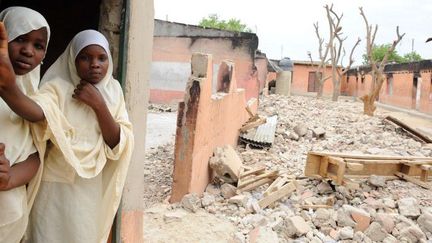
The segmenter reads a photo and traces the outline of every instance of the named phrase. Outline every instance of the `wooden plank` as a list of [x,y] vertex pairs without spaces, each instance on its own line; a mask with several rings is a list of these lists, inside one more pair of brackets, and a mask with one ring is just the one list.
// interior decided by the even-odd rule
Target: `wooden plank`
[[406,131],[413,136],[417,138],[426,143],[432,143],[432,139],[431,139],[428,137],[419,132],[415,129],[409,125],[400,120],[396,118],[391,116],[388,116],[384,119],[390,121],[404,129]]
[[288,195],[294,191],[295,191],[297,187],[297,182],[295,181],[291,181],[293,182],[288,183],[282,187],[278,190],[263,198],[258,202],[259,205],[262,209],[268,206],[278,200]]
[[319,152],[315,151],[311,151],[307,154],[322,156],[328,156],[341,157],[345,159],[365,159],[386,160],[393,160],[397,159],[402,160],[422,160],[420,159],[427,160],[431,160],[431,158],[429,157],[424,157],[404,156],[397,156],[377,155],[355,154],[339,153]]
[[364,165],[360,163],[346,163],[347,169],[353,171],[362,171],[364,169]]
[[248,122],[243,125],[239,130],[241,131],[239,132],[244,132],[251,129],[259,126],[265,123],[266,123],[266,119],[264,118],[258,118],[257,120]]
[[266,196],[277,190],[285,184],[288,180],[288,178],[279,176],[274,182],[273,180],[273,182],[262,195]]
[[241,175],[241,176],[239,177],[244,178],[250,175],[254,175],[259,174],[265,171],[265,167],[260,167],[246,171],[242,174]]
[[305,176],[312,176],[319,175],[320,165],[322,158],[322,156],[313,154],[312,153],[308,153],[307,156],[304,173]]
[[241,188],[238,188],[237,190],[237,194],[239,194],[243,192],[252,190],[258,187],[272,182],[274,180],[271,178],[262,178],[262,179],[249,184]]
[[259,175],[247,180],[243,181],[241,185],[237,188],[241,188],[253,183],[262,179],[267,178],[271,178],[273,181],[278,174],[278,171],[271,171]]
[[319,175],[323,177],[326,177],[327,175],[328,169],[329,157],[325,156],[326,157],[322,157],[321,162],[319,168]]
[[413,177],[412,177],[400,172],[396,172],[395,175],[405,180],[415,184],[429,190],[432,189],[432,186],[429,184],[425,182],[419,180]]

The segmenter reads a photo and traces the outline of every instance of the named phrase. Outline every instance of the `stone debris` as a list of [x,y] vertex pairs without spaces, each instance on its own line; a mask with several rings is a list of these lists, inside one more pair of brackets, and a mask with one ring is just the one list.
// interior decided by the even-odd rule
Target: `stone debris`
[[209,165],[210,167],[215,173],[218,178],[227,183],[233,183],[237,182],[239,175],[240,169],[242,166],[242,162],[236,152],[231,145],[226,145],[222,147],[217,147],[214,152],[214,157],[210,158]]
[[377,187],[384,187],[386,184],[386,180],[383,176],[371,175],[368,180],[369,184],[370,184]]
[[[350,100],[335,102],[313,98],[292,96],[286,97],[271,95],[260,100],[259,112],[265,116],[278,115],[278,122],[273,147],[264,150],[254,149],[248,146],[239,146],[234,149],[241,159],[243,166],[263,170],[262,173],[278,170],[278,175],[269,182],[248,191],[239,191],[237,187],[228,183],[218,182],[208,185],[199,202],[195,197],[187,200],[197,212],[205,211],[236,226],[237,231],[232,237],[232,242],[385,242],[432,242],[432,192],[410,182],[378,176],[355,180],[356,185],[336,185],[332,182],[303,177],[307,153],[313,151],[404,156],[432,157],[432,146],[420,143],[393,126],[381,121],[387,115],[378,109],[374,118],[362,114],[362,104]],[[154,167],[157,174],[153,175],[153,171],[148,174],[157,186],[152,195],[161,201],[165,200],[155,191],[168,184],[164,176],[172,176],[172,144],[158,148],[158,151],[147,157],[149,170]],[[266,192],[271,184],[280,177],[284,174],[288,181],[296,181],[297,185],[295,190],[264,208],[259,207],[259,201],[272,193]],[[314,128],[322,128],[325,132],[325,138],[318,138],[313,135]],[[170,204],[173,211],[184,207],[189,214],[188,203]],[[167,220],[178,220],[175,216],[167,215]],[[300,132],[301,137],[294,129],[297,125]]]

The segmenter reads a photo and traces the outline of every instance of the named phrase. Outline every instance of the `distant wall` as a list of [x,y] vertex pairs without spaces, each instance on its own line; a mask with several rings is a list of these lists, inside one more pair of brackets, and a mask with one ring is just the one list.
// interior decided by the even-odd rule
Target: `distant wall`
[[[426,113],[432,114],[432,60],[424,60],[426,61],[400,64],[392,64],[386,65],[385,70],[386,78],[380,91],[379,101],[386,104],[408,109],[414,109]],[[370,91],[372,84],[371,75],[369,74],[370,68],[368,67],[361,67],[361,68],[349,70],[345,81],[346,93],[348,95],[360,97],[366,94]]]
[[236,63],[236,77],[238,86],[245,89],[247,99],[258,96],[259,88],[259,78],[256,74],[255,59],[255,51],[258,45],[258,39],[255,34],[247,33],[240,33],[203,28],[196,26],[182,24],[158,20],[155,20],[155,26],[153,48],[153,58],[151,70],[150,87],[150,102],[159,103],[165,103],[176,102],[182,100],[186,85],[186,83],[191,71],[190,62],[192,54],[196,52],[210,54],[213,56],[213,68],[216,74],[222,60],[230,60]]

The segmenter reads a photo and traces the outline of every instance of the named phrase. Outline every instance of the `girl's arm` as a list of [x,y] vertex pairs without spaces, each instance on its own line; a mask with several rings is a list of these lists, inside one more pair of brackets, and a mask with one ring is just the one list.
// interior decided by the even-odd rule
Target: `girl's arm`
[[95,86],[83,80],[81,80],[80,84],[78,84],[72,97],[83,102],[91,107],[94,111],[97,117],[98,121],[105,143],[112,149],[120,142],[120,125],[115,121],[110,112],[102,96]]
[[16,84],[15,79],[15,74],[9,58],[8,49],[8,39],[6,30],[2,22],[0,22],[0,95],[3,99],[14,112],[18,115],[31,122],[35,122],[40,121],[44,119],[44,115],[43,111],[34,101],[29,98],[20,90]]
[[32,154],[24,161],[16,164],[11,167],[9,165],[9,161],[5,158],[4,153],[4,145],[2,145],[3,151],[0,157],[0,191],[10,190],[17,187],[28,184],[33,177],[34,177],[38,170],[40,163],[39,157],[37,152]]

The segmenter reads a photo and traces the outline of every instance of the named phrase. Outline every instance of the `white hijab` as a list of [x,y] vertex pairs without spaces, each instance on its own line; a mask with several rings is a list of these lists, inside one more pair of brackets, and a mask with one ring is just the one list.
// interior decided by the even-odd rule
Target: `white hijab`
[[[47,49],[50,36],[50,29],[48,24],[45,18],[38,12],[28,8],[24,7],[10,7],[3,10],[0,14],[0,19],[4,24],[6,28],[8,35],[8,42],[12,41],[19,36],[41,28],[46,28],[47,32],[47,43],[45,48]],[[32,94],[36,91],[39,84],[40,78],[40,64],[29,73],[23,75],[17,75],[16,79],[18,85],[24,93],[28,94]]]
[[[0,242],[18,242],[22,237],[26,228],[28,211],[30,209],[38,188],[41,176],[41,165],[39,170],[28,186],[22,186],[6,191],[0,192],[0,205],[2,205],[2,209],[0,213]],[[0,99],[0,126],[3,130],[0,134],[0,141],[6,144],[5,154],[12,165],[23,161],[36,151],[30,131],[29,123],[14,113],[7,105],[4,101]],[[42,15],[35,11],[24,7],[11,7],[4,10],[0,13],[0,21],[3,21],[8,34],[8,42],[10,42],[19,36],[41,28],[46,28],[47,32],[47,42],[50,35],[50,30],[48,24]],[[28,95],[33,94],[37,89],[40,79],[40,65],[25,75],[16,75],[16,82],[21,91]]]
[[[89,179],[103,178],[102,188],[103,198],[99,203],[102,214],[95,212],[91,218],[97,220],[98,231],[93,233],[101,238],[100,242],[106,242],[113,219],[119,204],[132,152],[134,141],[132,130],[132,125],[129,120],[124,100],[122,89],[118,81],[112,77],[113,64],[109,49],[108,42],[102,34],[94,30],[85,30],[76,35],[62,54],[47,71],[42,79],[39,92],[33,98],[40,106],[44,112],[46,123],[34,123],[33,129],[35,141],[45,141],[50,140],[54,146],[50,146],[50,150],[46,153],[44,171],[42,182],[55,182],[60,191],[65,182],[69,188],[80,187],[74,184],[76,176]],[[108,56],[109,64],[105,77],[95,85],[103,97],[111,114],[116,122],[120,125],[120,142],[113,150],[105,143],[94,111],[87,105],[82,102],[72,98],[73,91],[80,80],[75,65],[75,58],[83,48],[90,45],[98,45],[105,49]],[[37,205],[50,205],[50,198],[38,200]],[[66,200],[63,206],[67,209],[74,210]],[[33,212],[39,212],[40,207],[33,207]],[[80,200],[71,195],[71,200]],[[98,177],[101,173],[103,177]],[[81,189],[76,188],[76,192]],[[50,218],[48,214],[45,218]]]

